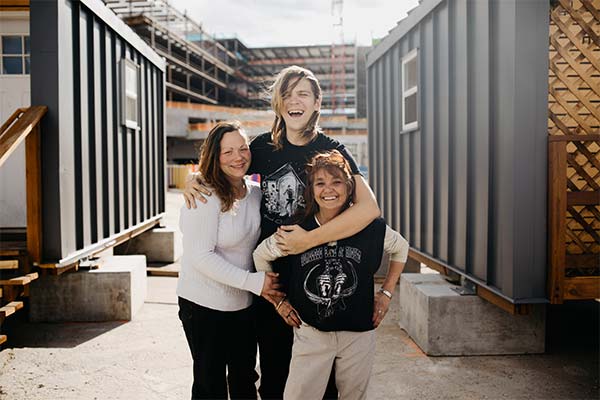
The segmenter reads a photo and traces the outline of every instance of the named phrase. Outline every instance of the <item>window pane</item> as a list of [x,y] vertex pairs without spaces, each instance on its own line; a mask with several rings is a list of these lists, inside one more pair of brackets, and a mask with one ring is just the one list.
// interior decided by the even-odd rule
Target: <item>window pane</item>
[[27,54],[30,54],[30,37],[28,36],[24,36],[24,40],[25,52],[23,53]]
[[2,62],[2,74],[23,74],[23,66],[22,57],[13,57],[15,56],[10,57],[4,56]]
[[405,74],[404,91],[417,85],[417,59],[415,58],[405,64]]
[[417,93],[408,96],[404,99],[405,103],[405,110],[404,123],[405,125],[417,121]]
[[25,56],[24,58],[25,64],[25,74],[29,75],[30,73],[30,58],[29,56]]
[[22,54],[22,36],[2,36],[2,44],[3,54]]
[[133,121],[137,122],[137,101],[138,100],[127,97],[126,100],[126,119],[130,121]]
[[137,68],[128,64],[126,64],[126,88],[127,92],[137,93]]

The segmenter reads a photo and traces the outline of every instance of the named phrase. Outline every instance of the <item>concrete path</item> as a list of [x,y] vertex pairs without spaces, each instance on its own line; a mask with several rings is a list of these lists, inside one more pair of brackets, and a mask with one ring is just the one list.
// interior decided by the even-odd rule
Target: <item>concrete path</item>
[[[10,337],[19,339],[0,352],[0,399],[13,400],[40,399],[188,399],[191,382],[191,360],[178,317],[175,292],[176,279],[168,277],[148,277],[149,295],[141,311],[132,322],[44,324],[32,324],[16,320],[10,323]],[[598,352],[570,351],[544,355],[469,357],[426,357],[404,332],[393,322],[397,315],[393,312],[388,315],[389,320],[377,330],[377,354],[369,392],[369,399],[598,399]]]
[[[0,400],[141,399],[148,400],[189,399],[192,369],[191,359],[177,313],[178,309],[175,293],[176,277],[148,277],[148,299],[132,322],[39,324],[26,323],[23,316],[14,315],[4,324],[10,339],[9,346],[0,352]],[[555,333],[546,355],[467,357],[426,357],[397,324],[397,295],[394,306],[381,327],[377,328],[377,354],[369,392],[369,399],[414,399],[418,400],[461,399],[599,399],[598,378],[598,303],[588,304],[584,307],[557,309],[549,314],[549,332]],[[167,196],[167,215],[164,222],[167,227],[177,228],[179,208],[183,202],[179,193],[169,192]],[[576,326],[580,321],[588,321],[587,327]]]

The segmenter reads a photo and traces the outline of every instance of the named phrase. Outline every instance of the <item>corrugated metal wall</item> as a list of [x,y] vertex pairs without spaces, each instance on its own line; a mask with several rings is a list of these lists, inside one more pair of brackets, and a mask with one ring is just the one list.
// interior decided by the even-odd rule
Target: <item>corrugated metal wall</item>
[[[548,1],[489,0],[425,0],[368,55],[368,99],[370,180],[386,219],[409,240],[413,248],[439,261],[507,299],[517,302],[536,302],[545,299],[546,243],[546,171],[547,149],[546,139],[548,63]],[[413,49],[418,49],[418,67],[419,127],[416,131],[402,132],[401,97],[401,59]]]
[[[96,243],[144,222],[164,211],[165,176],[164,105],[165,63],[138,36],[98,0],[31,0],[31,33],[32,61],[31,70],[32,104],[45,104],[50,108],[42,126],[43,204],[43,260],[56,263]],[[128,129],[121,122],[122,81],[120,62],[125,57],[140,66],[139,91],[139,129]]]

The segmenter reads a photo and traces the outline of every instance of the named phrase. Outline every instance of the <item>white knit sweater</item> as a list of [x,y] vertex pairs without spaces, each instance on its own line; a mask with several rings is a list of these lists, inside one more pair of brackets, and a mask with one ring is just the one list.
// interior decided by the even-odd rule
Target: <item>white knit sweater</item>
[[251,293],[260,295],[265,277],[264,272],[251,272],[253,268],[252,254],[260,233],[260,209],[261,193],[259,185],[247,180],[247,195],[235,203],[232,209],[225,213],[221,212],[221,200],[214,194],[207,198],[207,204],[197,203],[197,209],[188,209],[183,205],[180,215],[180,228],[183,235],[183,255],[181,261],[181,268],[177,288],[177,295],[202,306],[221,311],[236,311],[249,307],[252,302]]

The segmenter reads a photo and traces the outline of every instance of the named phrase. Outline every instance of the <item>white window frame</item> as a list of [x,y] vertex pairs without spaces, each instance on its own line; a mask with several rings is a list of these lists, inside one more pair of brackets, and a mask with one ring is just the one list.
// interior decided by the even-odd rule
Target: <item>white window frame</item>
[[[121,90],[122,94],[121,99],[121,118],[122,124],[131,129],[139,129],[140,127],[139,123],[140,113],[140,66],[131,60],[125,58],[121,60]],[[127,68],[135,68],[136,92],[127,90]],[[127,107],[127,99],[135,99],[135,112],[136,120],[132,120],[128,118]]]
[[[419,80],[418,49],[413,49],[402,58],[401,69],[402,97],[401,101],[402,107],[402,132],[411,131],[417,129],[419,125],[419,101],[418,92]],[[406,113],[405,106],[407,97],[412,95],[416,93],[417,109],[416,121],[406,123]],[[414,59],[416,63],[417,78],[415,86],[408,88],[405,87],[406,64],[413,61]]]
[[[31,40],[30,45],[29,53],[26,52],[25,47],[25,39],[26,37],[30,39],[30,33],[2,33],[0,36],[0,75],[7,77],[17,77],[28,76],[31,74],[26,72],[26,64],[25,59],[29,57],[29,62],[31,59]],[[20,54],[4,54],[4,51],[2,47],[2,37],[6,36],[20,36],[22,49]],[[3,69],[3,57],[21,57],[22,74],[4,74]]]

